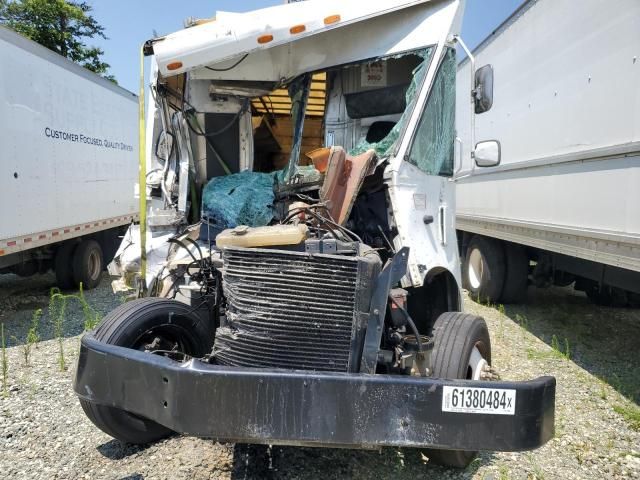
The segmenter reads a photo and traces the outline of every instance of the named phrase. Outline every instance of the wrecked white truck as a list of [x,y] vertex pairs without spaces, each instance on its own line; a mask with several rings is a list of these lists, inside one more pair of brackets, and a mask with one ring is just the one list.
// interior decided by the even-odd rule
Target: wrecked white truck
[[[74,387],[89,418],[102,430],[124,442],[147,443],[176,432],[234,442],[361,448],[399,446],[427,448],[430,461],[453,466],[467,466],[478,450],[518,451],[538,448],[554,435],[555,379],[549,376],[523,382],[501,382],[491,364],[490,338],[483,318],[463,313],[454,220],[456,40],[464,4],[458,0],[371,0],[367,2],[313,0],[241,14],[219,12],[214,20],[196,21],[183,31],[147,42],[143,51],[152,58],[151,102],[146,133],[146,156],[141,164],[142,212],[148,216],[129,232],[110,270],[121,277],[114,286],[141,290],[146,298],[130,301],[110,313],[95,331],[84,335]],[[469,107],[478,113],[490,107],[491,79],[485,68],[477,80]],[[498,161],[499,150],[487,145],[475,152],[480,166]]]

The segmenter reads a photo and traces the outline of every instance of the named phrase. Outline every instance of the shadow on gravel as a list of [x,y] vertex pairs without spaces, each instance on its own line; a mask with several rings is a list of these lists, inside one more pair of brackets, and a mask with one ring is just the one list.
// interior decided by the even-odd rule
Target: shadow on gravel
[[607,383],[636,404],[640,404],[640,355],[638,355],[638,339],[640,339],[640,309],[616,308],[600,307],[590,303],[586,296],[571,289],[554,287],[547,289],[530,288],[528,302],[522,305],[505,305],[505,312],[510,318],[549,345],[567,356],[570,360]]
[[384,448],[380,451],[368,451],[344,449],[310,448],[236,444],[234,448],[232,480],[263,479],[270,480],[292,478],[300,479],[391,478],[395,480],[423,478],[471,479],[481,466],[489,464],[493,461],[493,454],[483,453],[465,470],[449,469],[428,464],[428,460],[419,449],[404,449]]
[[[37,332],[40,342],[57,338],[54,322],[49,315],[50,293],[52,288],[56,287],[55,276],[51,273],[24,278],[13,275],[0,275],[0,322],[4,324],[6,346],[10,347],[25,344],[35,311],[39,309],[43,312],[38,324]],[[103,317],[122,302],[120,297],[112,293],[109,276],[105,273],[99,286],[95,289],[83,292],[87,303]],[[61,330],[63,339],[82,334],[85,329],[85,320],[82,308],[78,301],[71,300],[67,304],[63,324]],[[66,295],[79,295],[77,290],[61,292]]]
[[144,480],[144,476],[141,474],[135,473],[137,474],[132,474],[125,477],[122,477],[118,480]]
[[[97,447],[98,452],[105,457],[114,460],[120,460],[135,455],[144,451],[152,445],[132,445],[124,444],[117,440],[113,439]],[[136,476],[131,478],[137,478]]]

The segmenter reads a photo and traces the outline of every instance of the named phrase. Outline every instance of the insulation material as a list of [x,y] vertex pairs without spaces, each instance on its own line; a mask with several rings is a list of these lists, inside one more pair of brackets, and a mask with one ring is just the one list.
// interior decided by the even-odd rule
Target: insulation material
[[428,48],[423,51],[416,53],[424,59],[414,70],[411,83],[406,94],[406,107],[400,119],[388,135],[379,142],[374,143],[370,143],[365,140],[362,141],[348,153],[353,156],[362,154],[371,149],[375,150],[378,157],[383,157],[389,155],[410,117],[413,111],[417,98],[417,94],[425,76],[433,52],[433,48]]
[[264,226],[270,223],[273,218],[274,191],[275,173],[262,173],[246,171],[240,173],[214,178],[208,182],[203,191],[202,204],[202,214],[211,226],[217,229],[233,228],[240,225],[246,225],[252,227]]

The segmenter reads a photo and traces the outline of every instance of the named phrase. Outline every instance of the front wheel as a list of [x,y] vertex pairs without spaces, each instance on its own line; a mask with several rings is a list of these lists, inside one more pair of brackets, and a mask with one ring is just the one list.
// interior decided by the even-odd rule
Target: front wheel
[[[212,347],[214,334],[209,324],[200,317],[187,305],[176,301],[158,298],[145,298],[123,304],[108,314],[101,323],[95,332],[96,339],[105,343],[158,354],[174,351],[198,358],[210,353]],[[168,436],[173,432],[169,429],[148,419],[117,408],[94,404],[86,400],[79,400],[86,415],[96,426],[109,435],[125,443],[142,444],[153,442]]]
[[[432,364],[433,376],[437,378],[453,379],[481,380],[491,361],[491,345],[488,329],[483,318],[478,316],[456,312],[448,312],[439,316],[433,328],[434,346],[432,354]],[[476,451],[429,449],[426,453],[431,462],[441,465],[458,468],[465,468],[477,455]]]

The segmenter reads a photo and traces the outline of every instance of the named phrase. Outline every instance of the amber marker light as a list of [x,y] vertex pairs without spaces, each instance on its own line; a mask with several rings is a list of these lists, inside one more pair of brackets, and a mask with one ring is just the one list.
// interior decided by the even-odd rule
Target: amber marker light
[[296,25],[290,28],[290,33],[293,34],[298,34],[302,33],[306,31],[306,26],[301,24],[302,25]]
[[333,15],[326,17],[324,20],[324,24],[327,25],[335,24],[341,20],[341,16],[339,15]]
[[265,35],[259,36],[257,40],[259,44],[265,44],[270,42],[273,41],[274,36],[269,34]]
[[167,65],[167,69],[171,71],[179,69],[183,66],[183,63],[179,61],[177,61],[175,62],[170,63]]

